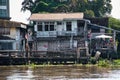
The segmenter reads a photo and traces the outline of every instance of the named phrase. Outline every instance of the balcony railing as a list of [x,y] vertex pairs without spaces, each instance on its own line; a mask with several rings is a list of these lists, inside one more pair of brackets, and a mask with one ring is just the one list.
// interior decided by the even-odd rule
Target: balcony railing
[[41,32],[37,32],[37,37],[56,37],[57,35],[56,31],[45,31]]
[[45,31],[41,32],[37,32],[37,37],[50,37],[63,36],[74,36],[78,34],[75,30],[74,32],[72,31]]

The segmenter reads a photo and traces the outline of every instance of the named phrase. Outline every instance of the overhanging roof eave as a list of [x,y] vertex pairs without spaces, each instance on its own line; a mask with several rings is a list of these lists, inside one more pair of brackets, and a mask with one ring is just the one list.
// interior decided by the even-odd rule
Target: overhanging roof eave
[[110,28],[103,26],[102,26],[95,24],[88,23],[88,24],[101,28],[107,29],[112,31],[119,32],[120,34],[120,31],[118,30],[117,30]]

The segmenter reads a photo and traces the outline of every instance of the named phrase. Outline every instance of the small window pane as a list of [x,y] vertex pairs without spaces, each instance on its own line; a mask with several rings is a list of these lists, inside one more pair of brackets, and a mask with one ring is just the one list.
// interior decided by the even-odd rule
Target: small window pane
[[50,25],[50,31],[54,31],[54,25]]
[[45,31],[49,31],[49,26],[47,25],[45,25]]
[[7,1],[5,0],[0,0],[0,5],[6,5],[7,3]]
[[38,25],[37,29],[38,27],[38,31],[42,31],[42,25]]
[[57,22],[57,25],[62,25],[62,22]]
[[42,22],[38,22],[39,25],[42,25]]
[[0,34],[3,35],[10,35],[10,28],[0,28]]
[[71,22],[67,22],[66,25],[67,30],[66,28],[67,31],[72,31],[72,27]]

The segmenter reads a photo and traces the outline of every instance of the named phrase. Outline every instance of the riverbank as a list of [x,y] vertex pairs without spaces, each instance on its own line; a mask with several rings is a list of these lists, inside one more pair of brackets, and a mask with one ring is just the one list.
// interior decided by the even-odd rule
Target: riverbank
[[[42,67],[57,66],[91,66],[106,67],[118,67],[119,69],[120,65],[120,59],[117,59],[113,60],[115,59],[110,60],[106,59],[99,59],[99,60],[94,62],[94,61],[95,60],[91,59],[85,64],[79,63],[78,64],[76,60],[73,60],[71,57],[68,61],[68,59],[64,59],[62,62],[62,60],[58,60],[57,58],[57,60],[49,59],[33,58],[28,58],[30,59],[24,58],[15,58],[11,59],[5,58],[1,58],[1,61],[0,62],[1,66],[17,66],[21,67],[19,66],[32,67]],[[6,64],[7,65],[3,65],[1,64]]]
[[64,66],[71,67],[82,67],[80,66],[87,67],[95,67],[108,68],[120,68],[120,59],[114,60],[110,61],[112,60],[104,60],[106,59],[97,61],[97,63],[95,64],[90,63],[86,64],[51,64],[47,63],[38,65],[34,63],[30,63],[25,65],[10,65],[12,68],[12,66],[19,67],[27,67],[31,68],[42,67],[66,67]]

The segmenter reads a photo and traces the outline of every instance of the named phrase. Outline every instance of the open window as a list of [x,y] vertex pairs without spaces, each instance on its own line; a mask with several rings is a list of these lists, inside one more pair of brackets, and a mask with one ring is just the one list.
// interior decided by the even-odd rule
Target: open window
[[66,22],[66,31],[72,31],[72,23],[70,22]]

